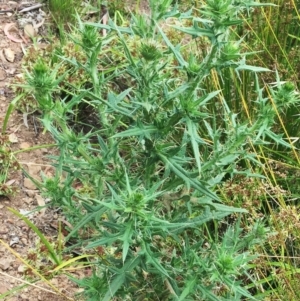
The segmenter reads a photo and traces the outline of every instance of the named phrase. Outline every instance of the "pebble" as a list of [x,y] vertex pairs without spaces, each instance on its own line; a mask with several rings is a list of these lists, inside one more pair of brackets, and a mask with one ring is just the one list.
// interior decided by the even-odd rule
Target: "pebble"
[[41,170],[41,166],[39,165],[33,165],[29,164],[27,165],[28,169],[28,173],[33,176],[34,175],[39,175],[39,174]]
[[7,61],[12,62],[14,62],[15,58],[15,55],[14,51],[9,48],[5,48],[3,51],[5,57]]
[[29,197],[25,197],[27,198],[24,198],[21,200],[27,204],[31,204],[33,201],[33,199]]
[[11,261],[5,258],[4,258],[0,260],[0,268],[4,271],[5,271],[10,267],[11,263]]
[[46,148],[41,148],[41,152],[44,154],[50,153],[48,152],[50,151]]
[[25,266],[24,265],[20,265],[18,268],[18,273],[23,273],[25,270]]
[[10,246],[11,247],[19,243],[20,240],[18,236],[13,236],[12,239],[11,239],[9,244]]
[[25,238],[21,238],[21,241],[23,245],[27,245],[27,239]]
[[26,226],[23,226],[22,228],[21,226],[21,230],[24,232],[28,232],[30,228]]
[[33,190],[37,188],[36,187],[34,183],[28,178],[25,178],[24,181],[24,186],[25,188]]
[[27,142],[23,142],[21,143],[20,144],[20,149],[26,149],[31,147],[31,144]]
[[26,195],[27,193],[28,197],[33,198],[34,197],[36,192],[34,191],[36,190],[26,190]]
[[0,234],[7,234],[8,232],[8,230],[5,226],[4,228],[1,224]]
[[24,294],[21,294],[20,296],[22,300],[29,300],[28,296]]

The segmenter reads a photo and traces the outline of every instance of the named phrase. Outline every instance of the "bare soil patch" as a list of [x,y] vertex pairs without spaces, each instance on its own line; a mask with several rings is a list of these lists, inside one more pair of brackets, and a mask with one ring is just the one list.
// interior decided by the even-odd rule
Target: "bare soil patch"
[[[29,212],[46,203],[33,183],[20,172],[9,175],[9,180],[19,187],[17,194],[11,197],[0,197],[0,238],[2,242],[0,246],[0,295],[26,284],[26,277],[24,277],[24,265],[20,258],[25,259],[29,250],[36,250],[36,236],[28,226],[8,210],[9,206],[22,213]],[[31,30],[37,40],[42,39],[43,32],[46,28],[48,18],[45,7],[30,10],[24,13],[20,12],[21,9],[32,7],[40,3],[31,1],[15,1],[1,0],[0,5],[0,125],[2,126],[8,106],[15,96],[11,88],[15,77],[21,76],[21,62],[25,52],[32,44],[32,40],[26,31]],[[59,292],[41,282],[36,282],[34,286],[30,285],[21,290],[17,290],[15,294],[11,294],[3,299],[8,301],[25,300],[46,300],[51,301],[72,300],[75,292],[79,289],[65,276],[60,276],[49,281],[55,286]],[[7,133],[13,140],[12,149],[17,150],[24,150],[33,146],[42,145],[52,143],[50,136],[42,133],[37,119],[32,116],[28,116],[28,127],[24,124],[23,115],[15,111],[10,118]],[[33,177],[40,179],[41,172],[50,175],[53,171],[47,158],[50,152],[55,152],[55,149],[43,148],[33,151],[20,153],[17,157],[19,161]],[[53,225],[57,224],[58,215],[48,209],[30,214],[30,218],[45,234],[54,238],[57,236],[57,228]]]
[[[20,289],[22,285],[28,284],[27,279],[24,274],[26,267],[21,259],[26,259],[29,251],[38,252],[37,238],[34,232],[21,220],[14,215],[8,208],[12,208],[23,214],[31,212],[29,218],[42,232],[46,236],[55,241],[58,235],[58,213],[49,209],[44,209],[40,211],[33,211],[39,206],[43,206],[46,202],[32,181],[21,172],[16,172],[9,175],[7,181],[11,182],[18,187],[18,191],[15,195],[8,197],[0,196],[0,298],[7,301],[28,300],[45,300],[52,301],[73,300],[80,289],[65,276],[61,275],[49,280],[56,290],[42,281],[39,281]],[[47,41],[42,38],[47,35],[47,30],[49,22],[49,15],[45,6],[36,8],[40,3],[33,0],[17,1],[1,0],[0,5],[0,123],[1,129],[9,105],[15,96],[12,87],[15,78],[22,76],[21,63],[26,51],[34,42],[35,47],[44,47]],[[31,176],[40,181],[42,173],[48,176],[54,175],[54,171],[49,162],[48,156],[57,152],[57,149],[44,147],[33,151],[25,151],[29,148],[53,143],[49,134],[43,134],[37,117],[30,115],[25,123],[22,113],[15,111],[10,117],[7,132],[12,142],[11,146],[14,151],[24,150],[16,156],[19,162]],[[136,7],[136,1],[125,1],[127,11],[134,11],[138,9],[141,13],[149,14],[148,1],[140,1],[140,7]],[[83,270],[74,275],[79,278],[90,272]],[[28,10],[22,12],[24,8]]]

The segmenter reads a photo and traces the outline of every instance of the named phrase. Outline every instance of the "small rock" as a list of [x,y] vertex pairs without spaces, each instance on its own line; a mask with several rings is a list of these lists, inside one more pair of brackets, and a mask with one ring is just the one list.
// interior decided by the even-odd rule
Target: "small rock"
[[14,236],[10,241],[9,246],[10,244],[10,247],[14,245],[19,243],[20,240],[18,236]]
[[25,238],[21,238],[21,243],[22,241],[23,245],[27,245],[27,239]]
[[0,260],[0,268],[4,271],[5,271],[10,267],[11,261],[7,259],[4,258]]
[[30,204],[33,202],[33,199],[28,197],[24,198],[23,197],[22,201],[29,205]]
[[31,147],[31,144],[27,142],[23,142],[21,143],[20,144],[20,149],[26,149]]
[[5,227],[1,225],[0,234],[7,234],[9,230]]
[[24,273],[25,269],[25,266],[24,265],[20,265],[18,268],[18,273]]
[[30,228],[28,226],[25,226],[21,227],[21,228],[23,232],[28,232]]
[[41,148],[41,150],[42,154],[46,154],[50,152],[49,151],[47,148]]
[[9,136],[9,141],[12,143],[17,143],[18,141],[18,137],[13,133],[12,132]]
[[28,166],[28,171],[30,175],[39,175],[41,171],[41,166],[39,165],[35,165],[31,164],[26,166]]
[[34,183],[28,178],[25,178],[24,180],[24,184],[25,188],[33,190],[37,188],[36,187]]
[[16,72],[16,68],[10,68],[6,70],[6,73],[10,75],[12,75]]
[[26,190],[26,195],[27,193],[28,197],[33,198],[35,195],[35,190]]
[[28,296],[24,295],[26,294],[21,294],[20,296],[22,300],[29,300]]

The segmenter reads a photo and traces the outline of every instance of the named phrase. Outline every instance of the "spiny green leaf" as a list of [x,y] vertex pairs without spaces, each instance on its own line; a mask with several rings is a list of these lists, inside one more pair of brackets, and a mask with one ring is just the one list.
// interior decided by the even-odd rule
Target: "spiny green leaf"
[[161,28],[157,25],[157,27],[159,31],[167,45],[171,50],[175,56],[179,63],[182,67],[187,67],[188,65],[188,64],[184,59],[181,54],[179,50],[174,47],[173,45],[165,34]]
[[241,65],[234,69],[237,71],[246,70],[254,72],[270,72],[271,70],[267,68],[254,66],[248,65],[243,65],[245,64]]
[[188,132],[190,137],[193,150],[195,159],[197,164],[199,174],[200,176],[201,170],[201,165],[199,148],[198,143],[200,142],[200,138],[197,132],[197,128],[194,122],[193,122],[188,118],[187,117],[186,121]]
[[133,220],[126,225],[126,230],[122,239],[123,240],[123,244],[122,259],[124,263],[128,252],[131,240],[132,233],[133,231],[132,227],[133,225]]
[[143,251],[145,254],[148,262],[149,262],[160,272],[164,275],[168,277],[168,278],[170,277],[166,270],[164,268],[154,256],[154,255],[151,251],[148,243],[143,241]]
[[107,208],[106,207],[102,207],[102,208],[92,213],[87,214],[84,218],[81,219],[79,223],[75,225],[71,232],[67,235],[66,240],[67,240],[71,237],[81,228],[86,225],[91,221],[97,217],[98,216],[104,214],[107,210]]
[[174,159],[170,158],[170,159],[161,153],[158,153],[159,156],[164,163],[169,165],[170,167],[178,177],[182,178],[185,182],[193,187],[205,195],[212,198],[212,199],[219,200],[218,196],[216,195],[207,188],[204,184],[193,178],[188,174],[186,170],[183,169],[180,165],[176,163]]
[[87,248],[92,248],[108,244],[109,245],[117,241],[118,240],[122,240],[122,234],[119,233],[112,235],[104,237],[103,237],[100,239],[96,240],[93,242],[87,245]]
[[101,301],[110,301],[115,294],[123,284],[126,278],[125,273],[122,273],[120,274],[114,278],[114,280],[110,283],[109,284],[109,289],[106,293],[104,297]]
[[192,279],[188,281],[188,282],[184,289],[179,297],[178,301],[182,301],[186,300],[186,298],[192,291],[193,293],[193,290],[197,281],[197,278],[196,277]]
[[148,126],[138,127],[138,126],[124,131],[116,134],[116,135],[112,136],[115,138],[121,138],[135,136],[149,136],[149,134],[152,134],[158,132],[158,128],[152,125],[150,125]]

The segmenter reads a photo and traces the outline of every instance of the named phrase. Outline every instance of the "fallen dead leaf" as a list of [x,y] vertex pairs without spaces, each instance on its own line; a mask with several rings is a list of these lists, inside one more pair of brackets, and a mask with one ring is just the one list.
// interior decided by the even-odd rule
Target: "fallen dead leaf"
[[40,215],[44,215],[46,210],[45,203],[45,201],[43,197],[37,194],[36,194],[35,198],[38,205],[38,206],[43,207],[44,207],[44,208],[40,210]]
[[7,61],[12,62],[14,62],[15,56],[15,55],[14,51],[9,48],[7,48],[2,51],[4,51],[4,55]]
[[5,185],[10,186],[15,182],[16,182],[16,179],[12,179],[8,181],[5,183]]
[[24,34],[25,36],[30,38],[35,36],[36,34],[36,32],[32,24],[26,24],[24,27]]
[[45,202],[43,197],[37,194],[35,197],[38,205],[41,206],[45,206]]
[[[26,43],[26,41],[19,32],[14,23],[8,23],[10,24],[6,24],[4,28],[4,32],[7,37],[12,41],[18,43],[22,43],[22,42]],[[19,39],[11,35],[10,32],[11,29],[13,29],[18,32],[21,37],[21,39]]]

